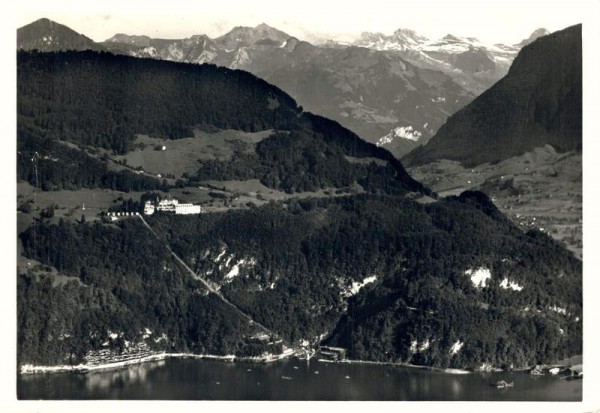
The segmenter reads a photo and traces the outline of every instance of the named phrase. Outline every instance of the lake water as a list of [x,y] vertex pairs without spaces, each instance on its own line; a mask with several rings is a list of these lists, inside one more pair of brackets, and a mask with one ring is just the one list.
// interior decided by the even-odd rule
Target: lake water
[[[171,359],[162,361],[131,366],[121,370],[100,371],[86,374],[66,373],[41,374],[18,376],[17,389],[19,399],[47,399],[70,400],[96,399],[153,400],[374,400],[409,401],[580,401],[582,397],[582,380],[568,380],[547,376],[532,376],[526,373],[480,373],[465,375],[453,375],[425,370],[378,365],[339,364],[291,359],[269,364],[231,363],[217,361],[186,359]],[[512,388],[498,389],[491,385],[502,379],[515,384]]]

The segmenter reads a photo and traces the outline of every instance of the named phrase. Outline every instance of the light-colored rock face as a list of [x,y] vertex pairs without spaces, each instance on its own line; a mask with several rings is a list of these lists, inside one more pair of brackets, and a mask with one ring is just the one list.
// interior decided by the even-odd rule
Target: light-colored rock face
[[[223,247],[219,250],[215,250],[207,249],[202,255],[198,263],[203,268],[201,272],[203,276],[215,283],[215,288],[219,289],[224,285],[233,282],[236,278],[241,277],[249,278],[249,271],[256,266],[257,262],[256,258],[252,257],[239,258],[226,247]],[[275,282],[270,282],[266,288],[274,289]],[[263,290],[265,287],[259,285],[259,290]]]
[[454,355],[458,353],[462,348],[464,346],[464,342],[462,342],[459,340],[458,339],[452,346],[450,350],[450,354]]
[[466,270],[464,274],[470,276],[471,281],[475,287],[479,289],[487,287],[487,283],[491,278],[491,273],[489,269],[485,267],[480,267],[476,269],[470,269]]
[[406,139],[415,142],[419,141],[422,135],[422,133],[411,126],[407,126],[405,127],[397,127],[391,130],[390,133],[384,136],[377,141],[377,146],[382,146],[390,143],[397,138],[402,139]]
[[522,291],[523,289],[524,288],[515,282],[507,280],[509,279],[505,277],[499,285],[501,288],[506,289],[510,289],[514,291]]
[[350,286],[343,289],[341,295],[344,297],[349,297],[357,294],[362,288],[368,284],[375,282],[378,278],[375,276],[370,276],[360,281],[352,281]]

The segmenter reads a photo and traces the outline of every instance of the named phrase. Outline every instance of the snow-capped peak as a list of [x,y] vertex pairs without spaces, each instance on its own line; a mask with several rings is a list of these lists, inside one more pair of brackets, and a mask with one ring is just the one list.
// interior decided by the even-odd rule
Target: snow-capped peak
[[464,40],[456,36],[451,34],[448,34],[441,39],[443,40],[455,42],[460,42]]
[[379,41],[383,40],[386,36],[383,34],[379,32],[362,32],[358,40],[361,41]]
[[[390,36],[380,33],[364,32],[353,42],[354,46],[363,47],[381,51],[391,51],[402,53],[402,57],[419,66],[423,65],[429,68],[433,67],[437,70],[450,73],[467,71],[482,72],[495,69],[494,65],[502,70],[507,70],[522,45],[487,44],[474,37],[462,37],[452,34],[448,34],[441,39],[431,40],[410,29],[400,28]],[[542,29],[535,32],[535,36],[544,34],[546,30]],[[477,58],[481,61],[472,61]]]
[[396,37],[415,40],[413,41],[417,42],[421,42],[429,40],[425,37],[420,35],[415,31],[411,29],[401,28],[400,28],[394,32],[394,36]]

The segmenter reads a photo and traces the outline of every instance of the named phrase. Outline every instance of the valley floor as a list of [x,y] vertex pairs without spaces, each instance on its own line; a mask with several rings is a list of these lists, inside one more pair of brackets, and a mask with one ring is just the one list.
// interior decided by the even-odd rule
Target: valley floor
[[583,197],[582,182],[582,157],[580,153],[558,154],[550,145],[494,165],[486,164],[471,168],[465,168],[456,162],[444,160],[423,166],[410,168],[409,173],[416,179],[422,182],[443,197],[457,195],[466,190],[479,190],[489,195],[496,206],[516,224],[525,230],[535,228],[550,235],[556,240],[561,242],[581,260],[583,255],[582,246],[582,201]]

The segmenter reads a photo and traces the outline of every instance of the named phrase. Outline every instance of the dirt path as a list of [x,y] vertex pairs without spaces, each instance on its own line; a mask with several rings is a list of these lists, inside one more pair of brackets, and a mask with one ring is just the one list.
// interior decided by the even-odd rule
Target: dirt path
[[270,330],[260,323],[252,319],[253,318],[231,302],[217,290],[205,279],[196,273],[172,250],[168,244],[162,241],[162,240],[153,228],[144,220],[143,216],[139,215],[139,217],[143,223],[156,238],[163,243],[163,244],[172,255],[187,271],[194,279],[200,281],[210,292],[214,294],[244,318],[248,320],[251,324],[256,326],[268,334],[279,339],[282,338]]

